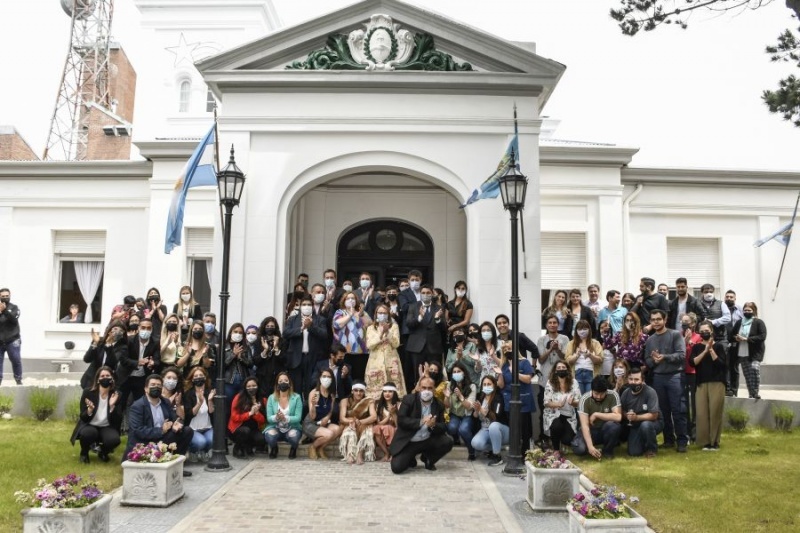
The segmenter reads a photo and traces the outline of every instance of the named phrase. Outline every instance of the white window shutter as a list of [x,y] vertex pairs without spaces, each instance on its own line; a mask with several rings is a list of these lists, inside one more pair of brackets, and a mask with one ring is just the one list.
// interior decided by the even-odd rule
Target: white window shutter
[[579,288],[583,289],[587,284],[587,266],[586,233],[571,233],[541,232],[541,249],[542,289],[551,290]]
[[209,258],[213,257],[213,248],[214,228],[186,228],[186,251],[187,257],[196,258]]
[[696,289],[707,283],[712,284],[715,288],[720,289],[719,239],[713,238],[699,238],[667,237],[667,263],[668,283],[673,286],[676,279],[682,277],[687,279],[689,287]]
[[54,253],[61,255],[105,255],[106,234],[105,230],[56,230],[54,233]]

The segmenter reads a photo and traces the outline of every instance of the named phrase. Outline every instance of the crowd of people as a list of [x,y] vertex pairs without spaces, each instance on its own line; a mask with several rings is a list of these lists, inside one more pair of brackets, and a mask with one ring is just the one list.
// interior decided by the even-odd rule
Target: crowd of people
[[[280,441],[288,444],[290,460],[305,441],[310,459],[328,459],[330,446],[338,441],[339,455],[352,465],[382,459],[397,474],[417,465],[417,457],[429,471],[455,445],[465,445],[469,461],[483,455],[490,465],[503,465],[502,448],[509,444],[512,358],[516,356],[521,406],[519,430],[523,454],[532,444],[610,458],[622,441],[630,455],[656,455],[656,436],[663,432],[663,445],[685,452],[690,440],[707,450],[719,449],[724,396],[738,391],[738,367],[743,369],[750,397],[757,399],[766,328],[753,301],[738,307],[733,290],[717,301],[714,286],[702,285],[702,300],[691,296],[685,278],[676,279],[676,298],[669,300],[649,277],[641,279],[639,296],[610,289],[601,304],[599,286],[589,285],[585,301],[581,290],[555,291],[533,338],[519,331],[517,351],[512,350],[513,326],[505,314],[480,323],[472,321],[476,309],[464,280],[455,283],[453,297],[423,281],[421,272],[413,270],[396,285],[376,287],[369,272],[340,284],[335,271],[328,269],[320,283],[309,284],[309,276],[302,273],[286,299],[285,317],[265,317],[256,324],[232,323],[226,332],[217,331],[215,314],[202,311],[188,286],[183,286],[170,313],[157,288],[150,288],[143,299],[128,295],[114,310],[104,333],[94,332],[84,360],[89,365],[82,380],[81,416],[71,439],[80,442],[80,460],[87,463],[92,449],[104,462],[120,443],[120,431],[125,423],[129,450],[142,441],[174,442],[191,462],[208,461],[215,432],[224,431],[237,458],[263,451],[275,459]],[[221,366],[224,377],[224,427],[215,427],[216,389],[211,385]]]

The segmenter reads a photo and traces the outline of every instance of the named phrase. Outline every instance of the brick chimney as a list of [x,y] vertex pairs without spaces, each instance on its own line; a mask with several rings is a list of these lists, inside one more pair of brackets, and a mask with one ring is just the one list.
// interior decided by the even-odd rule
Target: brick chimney
[[25,160],[37,160],[39,159],[21,135],[13,126],[4,126],[0,125],[0,159],[5,161],[12,160],[20,161]]

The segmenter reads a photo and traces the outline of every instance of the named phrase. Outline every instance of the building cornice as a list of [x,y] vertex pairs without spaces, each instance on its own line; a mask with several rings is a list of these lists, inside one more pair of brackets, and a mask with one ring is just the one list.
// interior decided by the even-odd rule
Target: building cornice
[[149,179],[152,175],[152,164],[148,161],[1,161],[0,166],[0,179],[97,179],[129,179],[134,180]]
[[556,146],[540,145],[539,151],[540,155],[540,166],[600,166],[623,167],[631,162],[632,158],[640,150],[636,148],[613,146]]
[[149,161],[158,160],[162,160],[187,161],[197,147],[200,139],[185,139],[175,140],[165,139],[163,140],[134,141],[134,143],[140,151],[140,155]]
[[747,170],[708,169],[676,168],[634,168],[628,167],[621,170],[621,180],[624,185],[646,184],[651,185],[715,186],[736,187],[770,187],[800,189],[800,172],[782,171]]

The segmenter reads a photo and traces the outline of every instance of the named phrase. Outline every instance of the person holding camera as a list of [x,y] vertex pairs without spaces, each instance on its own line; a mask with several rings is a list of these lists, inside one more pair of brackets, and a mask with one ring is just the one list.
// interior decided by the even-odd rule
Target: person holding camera
[[162,302],[159,290],[154,287],[148,290],[145,305],[141,312],[143,316],[151,319],[153,327],[152,337],[155,342],[160,342],[161,332],[164,321],[167,314],[167,307]]

